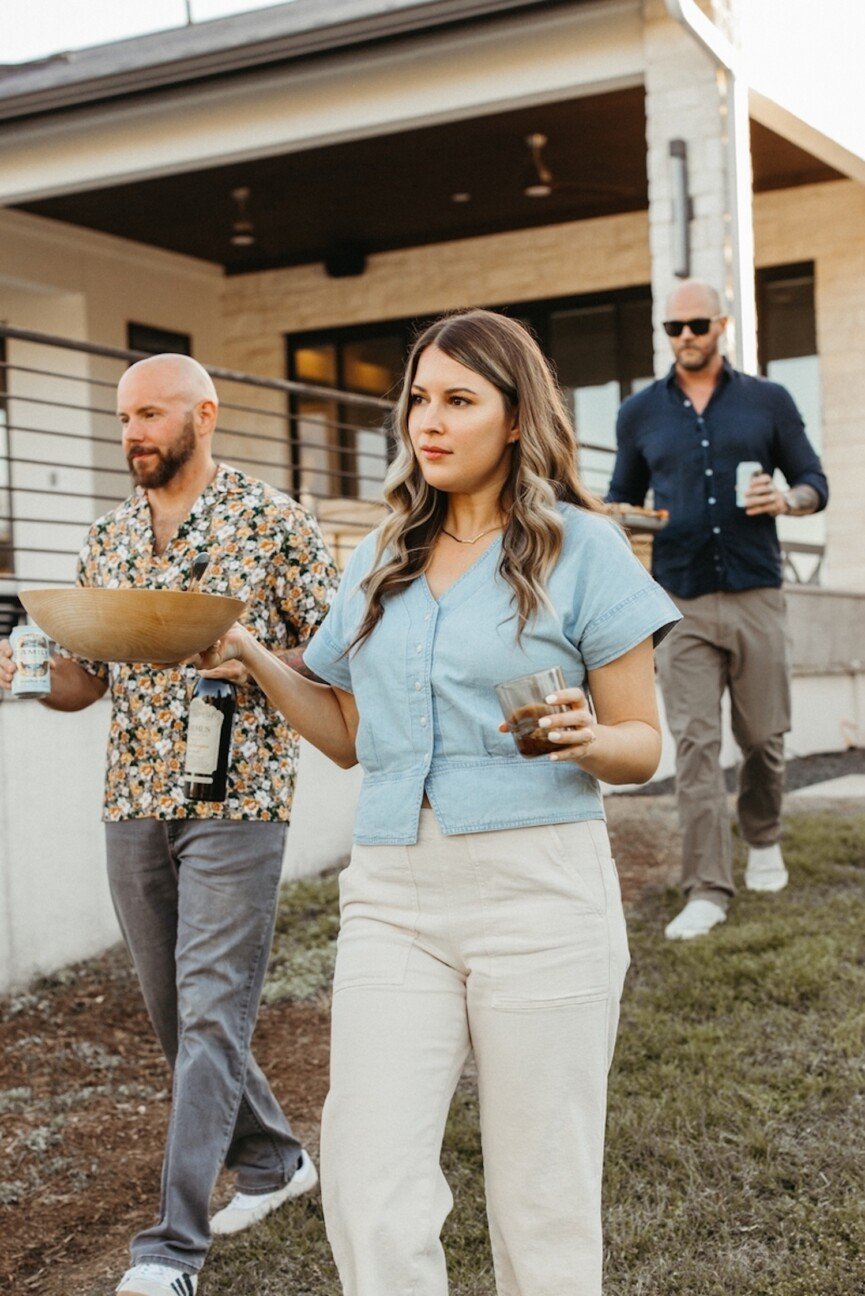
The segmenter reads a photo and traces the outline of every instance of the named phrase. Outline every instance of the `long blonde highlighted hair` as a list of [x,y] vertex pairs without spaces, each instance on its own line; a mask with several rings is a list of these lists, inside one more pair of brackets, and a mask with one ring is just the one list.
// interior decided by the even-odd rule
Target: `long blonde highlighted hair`
[[352,647],[364,641],[382,618],[384,598],[405,588],[426,569],[447,513],[447,494],[429,485],[424,478],[407,429],[412,389],[421,353],[432,345],[495,386],[501,394],[507,415],[519,427],[520,437],[510,448],[510,469],[500,497],[506,520],[498,571],[512,589],[519,636],[546,601],[545,583],[561,552],[565,527],[556,503],[563,500],[586,510],[601,511],[601,503],[582,486],[576,467],[577,440],[550,366],[528,329],[508,317],[485,310],[472,310],[440,318],[421,333],[412,347],[391,425],[398,450],[384,482],[384,498],[391,511],[380,530],[373,566],[360,585],[366,596],[365,613]]

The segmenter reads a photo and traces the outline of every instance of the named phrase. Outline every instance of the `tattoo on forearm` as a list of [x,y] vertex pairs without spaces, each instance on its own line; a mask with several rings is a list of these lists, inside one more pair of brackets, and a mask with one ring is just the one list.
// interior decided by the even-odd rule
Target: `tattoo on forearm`
[[326,684],[327,682],[308,668],[303,659],[303,653],[307,645],[303,644],[297,647],[277,654],[280,660],[303,677],[317,683]]
[[805,515],[813,512],[818,508],[820,501],[818,493],[811,485],[803,484],[791,488],[787,493],[787,498],[791,514],[796,515]]

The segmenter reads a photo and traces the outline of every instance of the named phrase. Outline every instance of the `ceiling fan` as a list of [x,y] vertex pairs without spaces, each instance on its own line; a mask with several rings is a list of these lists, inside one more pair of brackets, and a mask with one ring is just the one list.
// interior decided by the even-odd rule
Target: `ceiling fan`
[[567,192],[636,198],[641,195],[636,187],[608,181],[593,182],[583,178],[576,180],[557,180],[544,157],[544,151],[549,141],[546,134],[534,131],[524,138],[531,158],[527,164],[523,188],[524,196],[534,199],[545,199],[559,192]]

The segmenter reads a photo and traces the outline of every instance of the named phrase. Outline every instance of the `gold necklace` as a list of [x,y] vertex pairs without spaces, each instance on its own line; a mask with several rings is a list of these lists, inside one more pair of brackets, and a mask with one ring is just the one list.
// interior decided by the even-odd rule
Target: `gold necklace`
[[458,543],[467,545],[471,545],[477,542],[480,538],[497,530],[503,529],[504,523],[500,523],[495,526],[489,528],[479,533],[475,537],[468,539],[461,539],[443,527],[441,529],[444,534]]

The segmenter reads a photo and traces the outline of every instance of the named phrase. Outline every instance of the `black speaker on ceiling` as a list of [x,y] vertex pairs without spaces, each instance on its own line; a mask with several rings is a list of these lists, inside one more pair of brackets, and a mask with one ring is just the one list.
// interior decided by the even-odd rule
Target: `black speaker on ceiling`
[[355,277],[363,274],[366,267],[366,254],[359,245],[351,244],[344,244],[332,247],[324,257],[324,267],[327,275],[334,278]]

